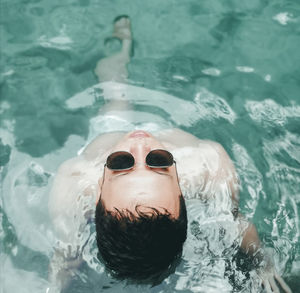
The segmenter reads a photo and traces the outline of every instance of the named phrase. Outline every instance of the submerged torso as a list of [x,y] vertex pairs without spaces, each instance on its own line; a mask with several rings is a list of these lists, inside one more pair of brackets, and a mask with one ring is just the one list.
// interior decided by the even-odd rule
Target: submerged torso
[[[100,136],[94,139],[82,152],[79,156],[67,161],[61,166],[54,182],[49,201],[49,210],[57,235],[63,242],[74,243],[74,235],[84,224],[93,213],[99,193],[99,185],[98,183],[101,179],[105,162],[107,157],[111,152],[111,150],[124,135],[124,132],[112,132]],[[214,197],[214,202],[219,202],[223,209],[232,210],[232,205],[231,196],[215,196],[215,192],[219,192],[214,183],[222,173],[222,164],[227,165],[216,143],[201,140],[190,134],[178,129],[167,129],[153,134],[173,155],[177,163],[177,168],[180,184],[183,194],[186,199],[199,199],[205,202],[213,195]]]
[[[55,236],[55,242],[53,246],[64,252],[65,257],[77,257],[79,252],[88,263],[93,256],[85,244],[89,242],[94,243],[95,239],[93,224],[94,212],[100,191],[99,184],[102,180],[103,169],[107,156],[111,153],[113,148],[126,132],[138,129],[142,129],[153,134],[175,158],[181,191],[186,201],[189,227],[187,240],[183,250],[183,259],[192,264],[192,270],[197,269],[195,275],[200,276],[205,284],[204,274],[210,275],[210,269],[215,270],[223,281],[224,277],[224,267],[225,259],[231,257],[235,250],[233,245],[239,238],[238,226],[231,211],[238,201],[234,192],[236,187],[228,183],[226,178],[236,176],[233,165],[227,154],[220,145],[211,141],[201,140],[194,136],[179,129],[172,128],[172,125],[163,119],[141,113],[138,117],[134,113],[130,113],[129,121],[126,112],[120,112],[106,112],[102,115],[97,116],[90,121],[89,144],[82,150],[78,156],[64,163],[57,173],[49,199],[49,212],[52,219]],[[170,96],[156,91],[147,90],[136,87],[122,85],[117,88],[123,99],[123,93],[128,94],[128,99],[134,95],[138,98],[150,100],[163,95],[160,100],[163,107]],[[110,95],[111,84],[107,84],[106,88],[102,85],[104,96]],[[180,98],[176,100],[180,110]],[[185,287],[184,277],[180,283]],[[182,119],[191,119],[181,115]],[[194,280],[185,280],[192,284]],[[235,197],[235,204],[231,199]],[[190,113],[194,108],[192,104]]]

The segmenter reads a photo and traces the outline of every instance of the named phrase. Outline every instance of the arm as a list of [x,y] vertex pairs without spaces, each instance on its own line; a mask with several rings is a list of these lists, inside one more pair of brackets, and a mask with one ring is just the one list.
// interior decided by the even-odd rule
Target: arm
[[[260,249],[261,245],[259,237],[257,233],[256,227],[251,223],[247,223],[248,226],[245,231],[244,231],[242,236],[243,236],[242,242],[240,247],[243,252],[250,255],[255,255],[256,252]],[[239,213],[239,218],[242,219],[242,217]],[[245,221],[244,218],[243,221]]]
[[209,146],[209,150],[206,146],[207,149],[205,154],[207,167],[209,171],[209,181],[214,182],[214,191],[222,197],[227,196],[227,194],[231,196],[232,206],[233,206],[232,211],[235,217],[237,216],[238,207],[239,203],[239,180],[233,163],[229,156],[223,147],[218,143],[209,141],[205,141],[206,145]]
[[84,231],[87,226],[90,211],[92,210],[95,203],[95,197],[98,191],[97,184],[98,174],[93,175],[94,171],[89,168],[87,163],[80,156],[64,162],[60,167],[55,177],[50,194],[48,203],[49,213],[53,226],[54,245],[53,252],[49,266],[49,273],[48,277],[50,284],[49,293],[67,287],[70,281],[83,261],[82,256],[82,252],[88,240],[89,232]]
[[[276,283],[276,280],[285,293],[292,293],[291,289],[288,286],[282,278],[280,277],[275,268],[271,257],[266,252],[262,247],[255,225],[251,223],[247,223],[247,227],[242,233],[242,240],[240,248],[243,252],[252,257],[253,263],[256,268],[257,273],[261,279],[266,292],[270,293],[272,292],[279,293],[280,291]],[[241,215],[239,215],[239,219],[245,222]]]
[[[257,272],[262,281],[262,284],[268,293],[275,292],[275,293],[280,292],[276,282],[277,281],[282,289],[287,293],[291,293],[291,290],[281,277],[277,273],[271,258],[262,247],[255,225],[248,222],[239,213],[238,218],[240,222],[240,228],[242,239],[240,248],[242,252],[251,257],[256,268],[257,268]],[[211,159],[211,161],[218,165],[218,171],[214,173],[214,181],[215,179],[219,186],[225,183],[231,194],[233,206],[237,208],[239,199],[238,194],[238,180],[233,163],[223,147],[219,144],[211,142],[211,145],[218,155],[215,160]]]

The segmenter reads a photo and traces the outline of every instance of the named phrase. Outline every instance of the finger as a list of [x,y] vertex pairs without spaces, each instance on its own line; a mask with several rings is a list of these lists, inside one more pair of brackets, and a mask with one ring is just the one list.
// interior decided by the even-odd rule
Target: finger
[[72,249],[71,245],[68,245],[68,247],[67,258],[71,258],[72,254]]
[[269,282],[271,286],[272,290],[272,292],[276,293],[280,293],[279,289],[276,284],[274,279],[273,278],[269,278]]
[[275,274],[275,277],[277,281],[278,281],[282,288],[286,293],[292,293],[291,289],[289,287],[285,282],[282,277],[277,274]]
[[268,281],[263,281],[262,283],[266,292],[268,293],[272,293],[270,285]]

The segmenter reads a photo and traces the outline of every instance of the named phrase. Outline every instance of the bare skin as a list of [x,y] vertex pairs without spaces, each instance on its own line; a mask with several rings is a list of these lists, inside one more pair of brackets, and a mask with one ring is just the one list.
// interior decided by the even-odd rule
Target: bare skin
[[95,69],[95,73],[98,77],[100,82],[109,81],[125,82],[128,76],[128,72],[126,67],[130,60],[130,55],[132,43],[132,37],[131,26],[129,18],[123,17],[114,23],[114,29],[113,36],[120,39],[122,42],[122,47],[121,51],[113,55],[106,58],[100,60],[97,64]]
[[[77,248],[73,254],[69,252],[57,253],[56,258],[68,254],[78,259],[80,242],[77,236],[80,224],[87,220],[76,202],[80,201],[78,194],[86,198],[95,206],[101,195],[107,209],[111,211],[118,209],[128,209],[134,212],[136,205],[147,207],[153,207],[162,211],[166,209],[175,219],[179,215],[179,197],[186,184],[197,185],[199,190],[203,190],[203,200],[217,200],[210,194],[218,194],[218,186],[227,186],[231,204],[232,210],[237,209],[239,201],[237,176],[233,163],[222,146],[216,142],[201,140],[194,136],[179,129],[169,129],[154,134],[146,133],[137,136],[135,132],[126,133],[116,132],[105,134],[96,138],[88,145],[80,156],[67,161],[60,167],[54,181],[49,203],[49,211],[55,225],[56,232],[61,242],[69,244],[73,247]],[[124,17],[115,21],[113,35],[122,41],[122,49],[119,53],[101,60],[97,64],[95,71],[100,81],[112,81],[125,82],[128,76],[126,65],[129,63],[132,43],[132,32],[129,18]],[[112,151],[129,151],[135,158],[135,167],[129,171],[123,172],[114,172],[106,168],[104,177],[104,166],[107,157]],[[145,163],[146,156],[152,149],[165,149],[176,155],[177,171],[175,165],[163,170],[159,170],[148,168]],[[289,288],[270,263],[258,273],[267,292],[280,292],[276,280],[285,292],[291,293]],[[241,229],[242,238],[241,249],[251,255],[255,255],[261,247],[260,241],[255,226],[249,223],[248,229]],[[107,104],[101,113],[115,109],[127,109],[128,103],[119,100]],[[81,215],[82,219],[74,223],[74,218]],[[57,274],[59,269],[54,266],[53,275]],[[214,189],[210,188],[212,181]],[[69,267],[75,264],[73,260]]]

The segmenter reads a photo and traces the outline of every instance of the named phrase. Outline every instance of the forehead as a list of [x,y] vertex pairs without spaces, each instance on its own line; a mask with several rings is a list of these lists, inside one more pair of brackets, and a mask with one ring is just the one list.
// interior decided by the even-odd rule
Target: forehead
[[172,176],[168,174],[158,173],[152,170],[139,170],[137,171],[131,171],[118,173],[110,175],[105,181],[103,185],[103,191],[109,190],[112,195],[119,196],[120,192],[125,196],[140,194],[149,194],[149,191],[155,191],[156,195],[158,191],[163,191],[168,193],[173,189],[173,185],[174,181]]
[[160,209],[166,209],[173,214],[177,214],[177,209],[179,209],[179,204],[177,198],[179,199],[180,191],[176,178],[172,176],[164,175],[148,170],[141,170],[138,172],[130,172],[125,175],[110,176],[104,183],[102,188],[101,197],[105,204],[108,210],[113,210],[114,208],[123,209],[129,209],[134,211],[136,206],[139,205]]

